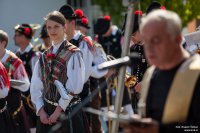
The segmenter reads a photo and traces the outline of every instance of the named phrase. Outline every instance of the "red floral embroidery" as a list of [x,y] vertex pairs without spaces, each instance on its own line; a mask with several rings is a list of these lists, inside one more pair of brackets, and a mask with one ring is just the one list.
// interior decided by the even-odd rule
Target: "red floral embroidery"
[[30,28],[25,28],[24,31],[25,34],[28,35],[29,35],[31,31],[30,32]]
[[105,17],[104,15],[104,19],[107,21],[110,21],[110,16],[106,15]]

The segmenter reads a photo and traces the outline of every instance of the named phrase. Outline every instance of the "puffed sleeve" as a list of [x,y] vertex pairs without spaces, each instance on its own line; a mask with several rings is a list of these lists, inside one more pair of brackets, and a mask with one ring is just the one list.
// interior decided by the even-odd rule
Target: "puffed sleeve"
[[[70,58],[67,64],[67,75],[68,79],[65,85],[65,86],[67,90],[68,91],[75,94],[79,94],[82,91],[84,82],[85,82],[85,66],[82,57],[81,52],[75,52]],[[59,106],[64,110],[66,109],[70,102],[73,97],[69,93],[68,95],[69,99],[64,99],[60,98],[59,102]]]
[[15,70],[13,73],[13,78],[17,80],[23,81],[25,84],[18,86],[12,86],[12,87],[21,91],[24,92],[28,90],[30,86],[30,82],[24,66],[21,62],[20,64]]
[[43,88],[43,84],[41,78],[41,70],[39,62],[39,59],[36,63],[33,73],[31,81],[30,92],[31,96],[31,100],[35,106],[36,108],[36,114],[37,116],[38,112],[44,104],[42,96],[44,87]]

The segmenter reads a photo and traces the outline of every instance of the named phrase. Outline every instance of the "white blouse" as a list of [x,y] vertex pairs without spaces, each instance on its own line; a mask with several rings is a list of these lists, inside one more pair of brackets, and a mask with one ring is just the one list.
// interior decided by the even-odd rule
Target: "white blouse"
[[[88,49],[88,45],[85,41],[81,41],[79,47],[79,48],[83,54],[83,60],[85,64],[85,83],[91,75],[92,77],[96,78],[100,78],[107,74],[107,70],[103,71],[99,71],[97,68],[97,65],[105,61],[105,60],[104,56],[98,54],[100,53],[96,53],[96,51],[95,50],[93,54],[89,48]],[[78,39],[81,34],[81,32],[80,31],[76,31],[75,35],[74,35],[73,39],[78,40]],[[94,63],[94,64],[92,67],[92,63]],[[95,60],[98,59],[98,61]],[[95,57],[96,55],[96,59]],[[99,61],[100,59],[100,63]]]

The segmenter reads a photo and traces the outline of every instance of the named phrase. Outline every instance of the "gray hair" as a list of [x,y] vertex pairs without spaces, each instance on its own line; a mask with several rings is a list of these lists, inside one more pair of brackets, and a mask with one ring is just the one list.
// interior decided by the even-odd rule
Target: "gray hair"
[[140,26],[140,30],[141,32],[144,27],[144,26],[151,22],[164,22],[166,25],[166,29],[169,33],[170,34],[173,36],[175,36],[181,33],[181,30],[182,26],[180,17],[174,12],[165,10],[156,10],[154,11],[153,11],[146,16],[142,18],[142,21]]

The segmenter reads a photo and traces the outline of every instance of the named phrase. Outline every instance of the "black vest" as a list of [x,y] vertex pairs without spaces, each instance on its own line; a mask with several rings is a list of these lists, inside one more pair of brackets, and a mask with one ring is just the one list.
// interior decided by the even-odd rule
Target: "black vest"
[[111,34],[109,37],[105,37],[101,36],[98,37],[98,41],[102,46],[104,49],[107,55],[108,54],[114,56],[116,58],[120,58],[121,56],[122,51],[121,46],[121,38],[122,36],[121,31],[117,30],[117,33],[114,35]]
[[32,49],[28,52],[24,52],[22,55],[20,52],[17,52],[16,55],[22,60],[24,65],[30,81],[32,76],[31,61],[32,57],[34,56],[36,52],[35,52],[33,48],[30,48]]
[[142,45],[136,44],[132,46],[131,45],[130,52],[135,52],[139,53],[140,59],[139,61],[132,66],[131,67],[131,75],[135,75],[137,78],[137,82],[140,82],[141,81],[144,74],[147,68],[147,63],[144,53],[144,49]]

